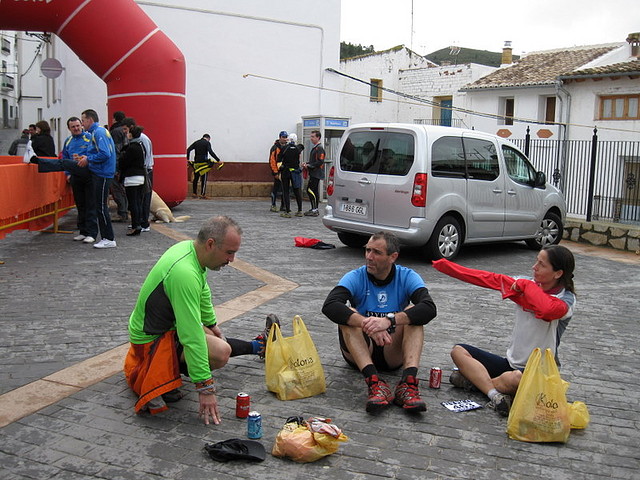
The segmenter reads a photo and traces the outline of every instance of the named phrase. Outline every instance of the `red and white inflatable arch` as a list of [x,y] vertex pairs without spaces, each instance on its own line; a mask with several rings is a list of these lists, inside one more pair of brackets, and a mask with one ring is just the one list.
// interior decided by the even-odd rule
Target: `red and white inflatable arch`
[[[54,33],[68,45],[90,69],[98,75],[107,85],[109,117],[116,111],[121,110],[134,117],[153,141],[155,162],[154,175],[154,189],[168,205],[173,206],[183,201],[186,195],[186,171],[185,150],[186,140],[185,63],[183,55],[174,44],[140,8],[133,0],[0,0],[0,29],[38,31]],[[101,123],[109,123],[110,119],[101,119]],[[95,108],[89,104],[85,108]]]

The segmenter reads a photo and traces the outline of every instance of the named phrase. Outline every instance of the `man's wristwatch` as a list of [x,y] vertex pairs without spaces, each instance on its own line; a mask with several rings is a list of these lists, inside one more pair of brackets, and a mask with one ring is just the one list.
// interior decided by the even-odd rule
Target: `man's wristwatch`
[[390,325],[387,329],[388,334],[392,334],[395,332],[396,328],[396,324],[395,313],[387,313],[386,318],[390,321]]

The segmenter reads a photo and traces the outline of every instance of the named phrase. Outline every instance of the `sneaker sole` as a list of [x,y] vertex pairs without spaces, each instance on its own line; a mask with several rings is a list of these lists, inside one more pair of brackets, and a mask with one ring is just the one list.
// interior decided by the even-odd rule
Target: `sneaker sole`
[[427,412],[427,408],[426,404],[421,404],[410,406],[394,401],[394,404],[400,407],[404,410],[411,413],[423,412]]
[[389,407],[391,405],[388,403],[367,403],[366,408],[366,412],[374,414],[379,412]]

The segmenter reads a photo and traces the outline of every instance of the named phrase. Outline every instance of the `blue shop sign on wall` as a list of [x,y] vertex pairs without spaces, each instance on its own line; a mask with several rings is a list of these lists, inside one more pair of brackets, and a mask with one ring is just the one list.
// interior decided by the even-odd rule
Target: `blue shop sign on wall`
[[303,125],[305,128],[310,127],[320,127],[320,120],[318,119],[305,119],[303,123]]
[[332,127],[347,128],[349,125],[349,121],[345,119],[333,119],[327,118],[329,119],[325,119],[325,127]]

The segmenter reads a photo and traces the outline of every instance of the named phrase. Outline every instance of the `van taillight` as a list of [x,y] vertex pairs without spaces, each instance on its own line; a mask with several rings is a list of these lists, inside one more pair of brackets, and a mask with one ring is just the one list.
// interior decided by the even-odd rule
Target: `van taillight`
[[326,191],[328,196],[332,195],[334,191],[334,181],[335,165],[330,168]]
[[418,207],[423,207],[426,205],[427,183],[427,174],[423,173],[417,173],[415,176],[413,186],[411,201],[412,205]]

